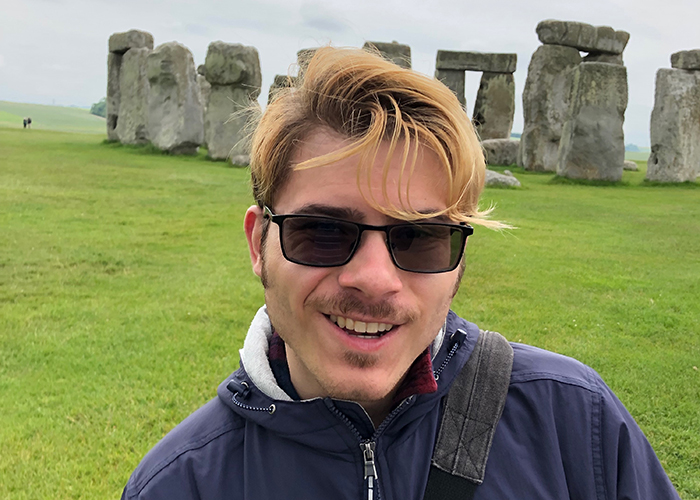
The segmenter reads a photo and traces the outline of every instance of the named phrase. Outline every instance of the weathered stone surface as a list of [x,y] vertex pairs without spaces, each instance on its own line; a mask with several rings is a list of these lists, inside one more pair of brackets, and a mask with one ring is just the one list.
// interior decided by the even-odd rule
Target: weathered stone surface
[[149,142],[148,127],[148,105],[149,85],[146,70],[147,55],[152,51],[147,48],[134,48],[129,50],[123,55],[120,73],[120,88],[121,94],[116,132],[120,142],[127,144],[140,144]]
[[225,86],[213,84],[205,117],[205,140],[207,144],[209,157],[218,160],[228,160],[237,165],[249,165],[248,123],[249,114],[244,111],[251,106],[256,106],[255,98],[248,89],[236,86]]
[[623,170],[628,171],[638,171],[638,166],[636,162],[629,160],[625,160],[623,166]]
[[533,55],[529,65],[527,77],[523,93],[524,128],[521,138],[519,164],[527,170],[536,171],[556,171],[560,138],[569,105],[571,83],[573,76],[573,71],[581,62],[579,51],[574,48],[554,45],[544,45],[539,47]]
[[511,73],[515,72],[517,64],[517,54],[511,53],[490,53],[438,50],[436,61],[436,69],[443,70],[479,71],[495,73]]
[[395,41],[390,43],[384,42],[375,42],[369,41],[364,43],[363,48],[365,50],[374,48],[385,58],[397,65],[404,68],[411,69],[411,50],[409,45],[401,44]]
[[200,75],[207,77],[206,76],[206,68],[205,64],[200,64],[197,68],[197,74]]
[[614,54],[622,54],[631,34],[624,31],[616,31],[612,28],[607,26],[600,26],[596,27],[589,24],[569,21],[547,20],[540,22],[536,29],[539,40],[544,44],[550,44],[568,46],[587,52],[602,52]]
[[618,65],[593,62],[579,65],[574,71],[569,111],[562,132],[557,169],[557,174],[561,176],[576,179],[619,181],[622,176],[624,157],[624,142],[623,123],[628,98],[627,75],[626,68]]
[[183,45],[176,42],[169,42],[159,46],[147,56],[146,70],[150,88],[148,103],[148,131],[151,142],[160,149],[175,154],[194,154],[203,141],[203,110],[194,62],[191,52]]
[[268,95],[268,105],[274,98],[279,90],[295,86],[296,78],[291,76],[285,75],[275,75],[273,82],[270,87]]
[[671,60],[672,68],[690,70],[700,70],[700,49],[696,49],[692,50],[679,51],[671,55]]
[[512,128],[515,109],[515,86],[513,74],[507,73],[497,73],[483,72],[477,95],[472,119],[476,127],[477,132],[482,140],[491,139],[509,138]]
[[239,44],[226,43],[221,41],[216,41],[209,44],[205,62],[205,76],[211,85],[230,85],[234,84],[247,87],[251,91],[256,91],[259,96],[262,81],[259,58],[257,49]]
[[679,182],[694,181],[700,172],[700,72],[672,69],[659,69],[656,78],[655,102],[651,117],[651,154],[648,160],[646,178],[653,181],[666,182]]
[[465,85],[465,72],[461,70],[446,70],[436,69],[435,74],[435,78],[442,82],[446,86],[456,95],[459,101],[466,110]]
[[624,65],[622,54],[611,54],[599,52],[591,52],[583,58],[583,62],[602,62],[611,64]]
[[209,99],[211,91],[211,84],[206,80],[205,76],[201,74],[197,74],[197,79],[196,79],[199,89],[200,98],[203,110],[204,109],[205,111],[208,106]]
[[509,166],[517,163],[518,153],[520,145],[518,140],[510,139],[491,139],[487,140],[483,140],[482,145],[485,155],[487,164],[490,165]]
[[120,32],[112,34],[109,39],[109,51],[113,53],[122,54],[133,48],[145,48],[152,50],[154,46],[154,42],[153,35],[147,32],[138,30],[131,30],[126,32]]
[[121,94],[120,89],[120,73],[123,55],[109,52],[108,57],[108,76],[106,100],[106,120],[108,141],[117,141],[119,138],[116,129],[118,121]]
[[489,187],[521,187],[521,183],[514,176],[510,175],[506,175],[502,174],[486,169],[486,174],[485,185]]

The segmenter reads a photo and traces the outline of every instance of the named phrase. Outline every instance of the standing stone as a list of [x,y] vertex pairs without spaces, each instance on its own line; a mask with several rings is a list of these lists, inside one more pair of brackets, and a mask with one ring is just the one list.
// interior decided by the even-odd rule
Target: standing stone
[[130,31],[112,34],[109,39],[109,51],[112,53],[123,54],[127,51],[133,48],[145,48],[152,50],[154,46],[154,42],[153,35],[147,32],[138,30],[130,30]]
[[671,60],[672,68],[690,70],[700,70],[700,49],[696,49],[692,50],[680,51],[671,55]]
[[238,44],[233,44],[216,41],[209,45],[205,63],[205,71],[207,79],[211,85],[211,92],[205,118],[205,138],[208,148],[208,156],[213,159],[222,160],[229,159],[233,163],[239,165],[249,165],[249,147],[247,129],[249,115],[245,111],[256,105],[255,100],[260,93],[262,80],[258,52],[254,47],[248,47]]
[[211,84],[207,80],[205,76],[201,74],[197,74],[196,80],[199,88],[200,98],[203,110],[207,111],[206,110],[208,106],[211,90]]
[[183,45],[176,42],[169,42],[159,46],[147,56],[147,75],[150,87],[148,105],[148,131],[151,142],[160,149],[175,154],[194,154],[203,141],[203,108],[199,88],[196,79],[197,74],[191,52]]
[[515,109],[515,86],[513,74],[507,73],[497,73],[483,72],[480,85],[477,95],[472,119],[476,127],[477,132],[482,140],[491,139],[509,138],[512,128]]
[[543,45],[538,48],[533,55],[529,65],[527,77],[523,93],[524,126],[520,144],[519,164],[529,171],[556,171],[557,166],[559,145],[563,126],[569,106],[570,93],[573,71],[582,61],[578,49],[554,45]]
[[604,63],[593,62],[579,65],[574,72],[569,111],[564,125],[560,144],[557,174],[561,176],[576,179],[619,181],[622,176],[624,160],[624,140],[623,125],[628,96],[626,67]]
[[596,27],[589,24],[577,22],[552,20],[546,20],[539,23],[536,29],[539,40],[544,44],[551,44],[572,47],[584,52],[600,52],[614,54],[622,54],[629,40],[630,34],[624,31],[616,31],[612,28],[607,26]]
[[452,70],[436,69],[435,74],[435,78],[440,81],[452,91],[457,97],[464,110],[466,109],[465,86],[465,72],[462,70]]
[[290,88],[294,86],[297,78],[291,76],[285,75],[275,75],[273,82],[270,87],[268,95],[268,104],[271,103],[281,89]]
[[149,33],[137,30],[129,30],[131,31],[120,33],[115,33],[111,35],[108,42],[109,52],[108,57],[107,100],[106,119],[108,141],[118,141],[119,137],[116,129],[118,122],[121,97],[120,81],[120,77],[123,54],[128,50],[132,48],[142,48],[153,49],[153,36]]
[[375,49],[385,58],[399,66],[407,69],[411,69],[411,51],[410,46],[404,44],[400,44],[396,41],[392,41],[391,43],[381,42],[371,42],[369,41],[364,43],[363,48],[372,50]]
[[651,118],[651,154],[648,160],[647,180],[662,182],[693,182],[700,173],[700,72],[677,69],[659,69],[656,78],[655,102]]
[[302,76],[309,63],[314,56],[318,48],[306,48],[304,49],[300,49],[297,53],[297,57],[298,77]]
[[120,73],[123,55],[109,52],[108,57],[108,77],[106,103],[106,112],[107,132],[108,140],[113,141],[118,141],[119,139],[116,129],[118,121],[121,95],[120,88]]
[[116,132],[120,142],[124,144],[142,144],[149,142],[148,129],[148,105],[149,85],[146,70],[147,57],[151,50],[147,48],[131,48],[123,55],[120,73],[120,90],[121,94]]

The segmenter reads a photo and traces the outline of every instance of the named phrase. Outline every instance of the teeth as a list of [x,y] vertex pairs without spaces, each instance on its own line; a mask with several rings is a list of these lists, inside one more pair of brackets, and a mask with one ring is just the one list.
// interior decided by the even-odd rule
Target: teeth
[[[329,315],[331,321],[332,321],[342,328],[360,333],[377,334],[375,333],[386,332],[392,329],[394,325],[390,324],[374,322],[365,322],[334,315]],[[372,338],[373,336],[369,335],[359,336],[363,338]]]

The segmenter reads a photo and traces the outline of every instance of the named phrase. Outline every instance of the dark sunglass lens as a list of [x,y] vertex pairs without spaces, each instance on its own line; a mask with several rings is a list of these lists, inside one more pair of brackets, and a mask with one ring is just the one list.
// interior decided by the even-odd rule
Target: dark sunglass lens
[[393,254],[398,265],[406,270],[420,272],[438,272],[448,270],[454,267],[460,256],[462,245],[462,232],[458,229],[446,225],[430,224],[412,224],[396,226],[392,228],[389,235]]
[[282,224],[282,246],[286,256],[290,260],[300,264],[316,266],[329,266],[340,265],[346,261],[355,247],[359,230],[354,224],[317,217],[300,217],[287,217]]

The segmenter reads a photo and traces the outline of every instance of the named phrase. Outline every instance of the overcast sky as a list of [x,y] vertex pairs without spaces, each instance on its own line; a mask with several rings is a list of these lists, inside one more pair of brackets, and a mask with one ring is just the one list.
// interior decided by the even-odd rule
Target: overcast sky
[[[366,41],[398,41],[411,46],[414,69],[433,76],[437,49],[517,53],[515,132],[521,132],[523,123],[521,97],[530,58],[539,44],[535,31],[536,24],[543,19],[572,20],[607,26],[632,33],[624,57],[629,79],[629,101],[625,126],[626,142],[649,146],[649,119],[653,103],[655,73],[658,68],[670,66],[670,53],[700,47],[700,0],[480,0],[323,0],[247,0],[151,1],[137,0],[0,0],[0,100],[46,104],[88,106],[106,95],[107,44],[110,33],[136,28],[148,31],[154,35],[155,45],[174,40],[184,44],[192,51],[196,64],[203,64],[209,42],[219,40],[255,46],[259,51],[263,77],[263,92],[265,96],[275,74],[286,74],[299,49],[329,43],[338,46],[360,46]],[[479,74],[467,73],[467,101],[470,115],[479,81]]]

